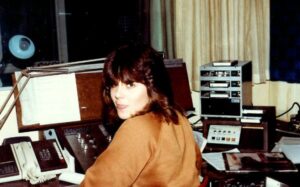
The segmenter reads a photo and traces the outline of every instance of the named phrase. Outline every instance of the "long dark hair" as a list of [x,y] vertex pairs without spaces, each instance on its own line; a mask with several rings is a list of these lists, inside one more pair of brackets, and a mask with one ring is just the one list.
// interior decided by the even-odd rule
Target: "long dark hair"
[[139,112],[137,115],[143,114],[151,111],[155,114],[162,120],[169,122],[178,123],[178,117],[176,111],[183,113],[182,110],[174,103],[173,96],[169,75],[166,68],[165,68],[163,59],[161,55],[151,47],[141,44],[131,44],[120,47],[108,55],[104,68],[103,75],[103,83],[104,89],[103,93],[104,99],[104,117],[108,123],[116,123],[119,119],[111,97],[110,96],[110,89],[120,81],[126,83],[138,82],[146,85],[148,95],[150,99],[150,103],[146,106],[144,110]]

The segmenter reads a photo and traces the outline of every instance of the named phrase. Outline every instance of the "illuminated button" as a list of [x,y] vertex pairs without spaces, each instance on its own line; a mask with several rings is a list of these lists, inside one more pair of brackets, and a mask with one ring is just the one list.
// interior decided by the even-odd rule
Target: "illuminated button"
[[95,138],[91,139],[89,141],[90,144],[94,144],[95,142]]
[[82,144],[86,143],[85,142],[85,139],[81,139],[80,142]]
[[88,148],[88,144],[84,144],[84,150],[87,150]]

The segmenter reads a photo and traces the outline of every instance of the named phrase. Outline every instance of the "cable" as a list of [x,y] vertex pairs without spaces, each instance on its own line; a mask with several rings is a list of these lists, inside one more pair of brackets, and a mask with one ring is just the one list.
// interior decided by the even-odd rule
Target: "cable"
[[300,106],[298,102],[294,102],[290,108],[285,112],[281,114],[276,116],[276,118],[278,118],[284,115],[292,110],[295,105],[299,106],[298,107],[298,113],[299,115],[300,107]]
[[192,123],[193,126],[201,121],[201,118],[198,119],[198,120]]

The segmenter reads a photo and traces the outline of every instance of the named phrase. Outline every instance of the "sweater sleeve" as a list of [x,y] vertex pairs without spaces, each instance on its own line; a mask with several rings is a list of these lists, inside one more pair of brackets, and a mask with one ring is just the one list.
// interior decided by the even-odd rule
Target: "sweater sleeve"
[[147,129],[147,126],[143,124],[138,124],[135,120],[129,119],[124,122],[119,129],[115,135],[113,140],[105,151],[99,156],[95,162],[87,171],[84,179],[80,187],[87,186],[112,186],[116,187],[121,186],[130,186],[136,179],[148,161],[153,151],[154,144],[152,143],[155,141],[150,142],[154,135],[151,135],[151,130]]

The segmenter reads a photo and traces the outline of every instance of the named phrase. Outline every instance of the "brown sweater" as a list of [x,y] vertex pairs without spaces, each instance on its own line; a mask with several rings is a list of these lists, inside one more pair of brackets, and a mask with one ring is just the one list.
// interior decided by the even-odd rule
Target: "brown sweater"
[[193,187],[199,186],[199,172],[196,166],[197,158],[199,165],[200,157],[200,153],[194,139],[191,127],[188,120],[184,117],[180,116],[179,121],[179,125],[160,123],[152,112],[147,114],[131,118],[125,121],[120,127],[112,141],[106,150],[99,156],[95,162],[86,172],[85,177],[80,187],[124,187],[128,186],[137,187],[163,187],[167,186],[176,187]]

